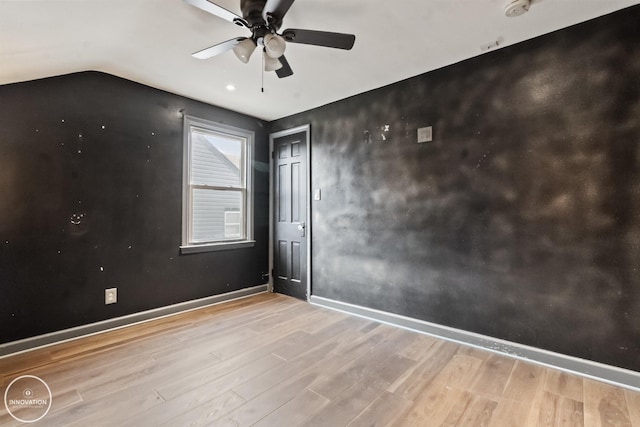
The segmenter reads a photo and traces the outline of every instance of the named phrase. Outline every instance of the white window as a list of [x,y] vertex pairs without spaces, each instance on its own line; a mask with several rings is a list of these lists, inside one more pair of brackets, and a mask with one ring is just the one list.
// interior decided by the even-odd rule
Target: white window
[[183,238],[181,249],[185,253],[236,248],[253,245],[252,217],[251,166],[253,142],[253,132],[227,126],[185,115],[184,132],[183,216]]

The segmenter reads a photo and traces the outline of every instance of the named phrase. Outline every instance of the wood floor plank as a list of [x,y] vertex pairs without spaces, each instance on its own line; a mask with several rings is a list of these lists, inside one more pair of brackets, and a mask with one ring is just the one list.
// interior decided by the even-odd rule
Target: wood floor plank
[[[335,345],[335,341],[331,340],[321,345],[308,351],[282,368],[287,368],[284,374],[280,372],[271,372],[247,382],[236,388],[240,393],[248,394],[247,398],[254,396],[246,406],[250,408],[254,407],[258,408],[247,411],[239,409],[236,414],[221,421],[216,421],[215,425],[238,422],[242,425],[255,417],[255,411],[259,413],[269,407],[265,399],[269,400],[269,393],[280,393],[279,389],[284,389],[287,396],[290,387],[297,388],[302,380],[307,388],[318,381],[327,372],[333,372],[345,364],[346,360],[342,356],[334,354],[330,351]],[[283,406],[296,405],[292,402],[285,402]],[[262,392],[266,387],[270,387],[267,392]]]
[[545,368],[520,361],[516,361],[512,370],[503,394],[503,398],[498,400],[498,404],[489,425],[493,427],[512,426],[535,426],[538,422],[544,382],[545,376]]
[[[83,400],[77,390],[71,390],[64,393],[56,393],[56,399],[52,401],[52,405],[49,413],[54,414],[64,412],[68,408],[75,405],[80,403]],[[0,425],[3,425],[1,421]]]
[[[197,321],[193,321],[192,316],[187,316],[185,320],[192,321],[192,325],[187,329],[179,330],[174,335],[178,340],[191,342],[200,341],[217,336],[223,336],[237,329],[247,329],[246,326],[252,324],[253,322],[258,323],[269,316],[282,310],[291,310],[295,308],[297,304],[288,304],[286,300],[281,298],[269,299],[262,298],[254,305],[249,301],[241,302],[236,300],[230,308],[226,304],[222,304],[203,309],[208,315],[207,321],[202,321],[199,316]],[[212,327],[212,321],[215,321],[215,327]]]
[[379,396],[352,421],[348,425],[348,427],[377,427],[389,425],[397,420],[400,415],[407,410],[412,403],[389,392],[385,391]]
[[[28,373],[45,379],[53,394],[53,406],[42,425],[64,426],[229,425],[291,426],[298,425],[349,426],[486,426],[497,427],[560,426],[640,426],[640,393],[615,387],[499,355],[322,308],[281,295],[260,294],[6,357],[0,358],[0,396],[11,379]],[[12,419],[0,403],[0,425],[23,425]]]
[[206,345],[206,351],[210,350],[215,356],[221,360],[226,360],[233,357],[237,357],[238,353],[243,354],[262,350],[262,354],[270,353],[285,346],[296,346],[301,345],[308,340],[309,333],[303,331],[294,329],[292,330],[284,330],[280,333],[274,332],[266,332],[249,339],[235,342],[213,348],[210,346]]
[[412,427],[423,427],[428,425],[439,426],[445,421],[454,407],[463,397],[464,391],[439,382],[431,382],[417,398],[414,403],[392,426],[399,427],[403,426]]
[[529,426],[533,427],[537,425],[528,423],[528,418],[531,411],[531,406],[530,402],[525,402],[506,398],[502,398],[497,400],[497,405],[490,420],[488,425],[491,427],[522,427]]
[[84,400],[100,399],[103,396],[111,394],[123,389],[132,388],[144,384],[154,384],[168,382],[173,378],[180,376],[181,373],[194,366],[206,366],[215,364],[216,360],[209,354],[204,354],[194,353],[184,358],[158,361],[150,366],[143,366],[140,370],[133,372],[126,372],[122,374],[111,374],[109,378],[98,383],[82,384],[78,385],[78,389]]
[[545,369],[541,366],[530,364],[520,361],[516,361],[504,391],[503,396],[507,398],[524,402],[529,402],[533,401],[536,395],[543,384],[545,376]]
[[440,425],[442,427],[453,427],[457,426],[462,423],[462,418],[465,413],[470,407],[474,399],[474,395],[466,391],[463,391],[453,404],[451,409],[445,418]]
[[349,333],[344,335],[344,339],[340,340],[335,350],[336,353],[340,354],[346,358],[354,360],[367,353],[386,339],[394,332],[393,328],[379,328],[363,334],[358,330],[354,330]]
[[439,374],[434,379],[435,382],[439,382],[450,387],[456,387],[465,390],[473,383],[481,365],[482,365],[482,360],[474,357],[462,354],[456,354],[451,358],[449,362]]
[[396,349],[405,347],[410,341],[406,335],[399,332],[390,336],[375,347],[375,351],[371,351],[364,354],[333,374],[328,377],[311,389],[317,393],[327,398],[332,399],[349,387],[354,382],[360,381],[364,378],[375,382],[375,386],[384,390],[405,370],[411,365],[415,363],[413,360],[396,356],[399,364],[404,364],[400,372],[387,372],[386,377],[384,375],[385,371],[394,370],[399,366],[392,366],[386,363],[390,358],[394,356]]
[[351,386],[355,382],[357,382],[367,378],[368,382],[375,383],[376,387],[384,390],[385,384],[381,382],[379,378],[373,376],[366,372],[344,371],[340,371],[338,373],[324,377],[310,388],[318,394],[331,400],[335,398]]
[[395,394],[408,400],[415,400],[431,383],[434,379],[445,367],[460,348],[458,344],[446,341],[442,341],[431,347],[428,353],[421,363],[419,367],[415,369],[411,376],[407,377],[403,382],[394,384],[389,390],[395,393]]
[[215,381],[193,389],[173,399],[165,401],[147,410],[139,412],[127,420],[127,425],[136,426],[152,425],[157,426],[165,424],[186,425],[197,420],[205,421],[217,418],[244,404],[244,400],[231,391],[223,391]]
[[482,363],[479,374],[470,389],[476,393],[489,396],[496,399],[502,396],[516,361],[503,356],[492,354]]
[[175,398],[195,388],[211,382],[215,382],[219,389],[229,390],[237,385],[245,383],[253,378],[278,367],[285,362],[281,359],[272,355],[268,355],[261,357],[253,354],[242,358],[228,360],[192,373],[173,378],[173,381],[167,382],[160,384],[155,388],[162,397],[167,400]]
[[559,408],[560,396],[550,392],[544,390],[541,408],[537,416],[538,420],[536,424],[541,427],[552,427],[558,425],[558,420],[560,411]]
[[333,399],[330,403],[308,420],[303,423],[301,426],[312,427],[345,425],[357,416],[363,411],[375,400],[383,393],[382,389],[376,388],[375,381],[365,377],[359,381],[354,383],[340,394]]
[[191,339],[187,340],[182,343],[183,346],[205,346],[209,352],[215,353],[217,349],[233,343],[254,339],[259,334],[248,328],[237,327],[226,330],[217,330],[214,328],[209,328],[209,331]]
[[182,426],[190,426],[190,427],[215,425],[213,421],[242,406],[246,402],[233,392],[226,392],[178,416],[160,424],[148,424],[147,419],[142,419],[142,424],[131,424],[131,427],[137,427],[147,425],[160,425],[169,427]]
[[463,417],[457,425],[461,427],[487,427],[493,418],[493,415],[498,404],[498,402],[489,398],[482,396],[474,396],[473,400],[463,415]]
[[238,386],[233,389],[237,394],[248,401],[282,383],[283,378],[287,378],[296,375],[321,360],[324,355],[330,352],[336,344],[330,342],[320,346],[316,347],[289,362],[282,364],[254,377],[250,380]]
[[529,415],[526,419],[526,425],[535,426],[539,425],[541,419],[540,415],[544,410],[543,406],[545,402],[546,392],[544,386],[548,372],[548,369],[542,369],[541,375],[538,379],[537,386],[532,398],[527,402],[530,408],[529,411]]
[[59,372],[49,375],[46,370],[41,368],[36,371],[38,376],[44,380],[52,390],[58,393],[64,393],[68,391],[83,388],[88,388],[95,385],[112,380],[114,378],[126,376],[143,370],[152,366],[155,362],[150,356],[142,354],[133,356],[119,361],[115,359],[112,364],[88,366],[84,369],[76,369],[72,366],[66,371]]
[[0,404],[0,425],[4,427],[23,427],[29,424],[26,424],[17,420],[8,414],[4,408],[4,404]]
[[468,346],[462,346],[459,351],[460,354],[463,354],[478,358],[486,361],[493,355],[496,353],[490,353],[486,351],[476,347]]
[[552,370],[552,369],[547,372],[545,380],[545,390],[549,391],[558,395],[567,397],[576,401],[582,401],[584,393],[583,386],[583,380],[577,377],[558,370]]
[[292,382],[286,382],[273,388],[270,393],[264,393],[249,401],[226,416],[214,421],[216,426],[249,426],[256,423],[288,402],[292,400],[317,379],[318,373],[311,373],[298,378]]
[[331,401],[307,389],[305,389],[302,393],[292,399],[253,425],[255,427],[288,426],[297,426],[323,409]]
[[640,391],[624,390],[624,392],[627,404],[627,408],[629,409],[630,420],[634,426],[640,426]]
[[412,343],[406,347],[398,350],[397,354],[404,357],[418,361],[422,360],[429,349],[439,341],[437,338],[431,336],[423,335],[417,335]]
[[50,352],[45,349],[40,349],[30,352],[26,352],[2,358],[0,358],[0,375],[5,378],[14,374],[19,373],[27,369],[32,369],[36,367],[45,365],[51,362],[52,358]]
[[559,412],[559,419],[557,419],[557,425],[561,427],[584,427],[584,407],[583,403],[566,397],[561,397]]
[[325,312],[331,320],[327,325],[318,331],[311,334],[320,342],[335,338],[339,334],[347,332],[353,328],[361,327],[363,319],[353,316],[345,316],[341,313],[335,313],[325,309]]
[[[301,332],[296,339],[288,340],[288,342],[272,351],[273,354],[287,361],[293,360],[315,347],[318,343],[313,335],[302,331]],[[332,347],[333,350],[335,348],[335,344]]]
[[629,412],[627,406],[627,401],[623,390],[606,384],[589,380],[584,381],[585,425],[591,427],[608,427],[612,426],[619,427],[628,427],[632,426]]
[[377,328],[383,326],[383,324],[372,320],[370,320],[358,330],[364,334],[368,333]]
[[304,304],[301,303],[270,314],[264,317],[257,322],[252,322],[249,328],[255,332],[262,333],[270,329],[276,328],[281,325],[283,325],[290,321],[299,317],[304,318],[305,314],[309,313],[308,307]]
[[376,375],[380,377],[387,385],[390,385],[406,372],[412,369],[417,363],[415,360],[395,354],[383,362],[381,366],[375,367],[376,371]]
[[46,423],[49,425],[62,425],[70,427],[80,427],[92,425],[122,425],[132,414],[158,405],[163,401],[162,398],[151,390],[129,389],[125,389],[111,395],[103,397],[100,399],[89,401],[83,401],[76,405],[72,406],[66,411],[46,417]]
[[[135,365],[139,359],[147,361],[150,367],[152,363],[148,357],[147,352],[160,348],[161,345],[175,345],[176,341],[171,341],[165,336],[161,336],[154,339],[130,344],[125,346],[115,346],[111,351],[107,350],[103,350],[72,357],[68,359],[61,360],[46,366],[42,366],[26,372],[35,375],[40,376],[53,386],[59,384],[72,377],[80,384],[83,378],[87,373],[91,376],[97,367],[104,371],[115,373],[120,372],[119,366],[124,365]],[[100,380],[93,384],[101,384]],[[126,371],[127,376],[131,371]]]
[[[357,329],[366,324],[366,320],[358,317],[353,317],[343,313],[333,312],[330,317],[326,315],[316,318],[314,322],[308,323],[304,325],[303,330],[312,334],[317,335],[332,324],[340,322],[348,322],[350,326],[349,329]],[[323,312],[329,309],[321,309]]]
[[89,336],[80,340],[74,340],[64,346],[59,346],[53,347],[50,351],[52,359],[57,360],[68,358],[72,356],[85,354],[116,345],[121,345],[130,342],[140,341],[158,332],[163,332],[165,333],[174,329],[183,328],[187,326],[183,324],[180,319],[167,318],[163,318],[153,322],[146,322],[136,325],[135,330],[128,327],[105,332],[101,334]]
[[[47,422],[56,414],[64,413],[69,408],[82,402],[82,399],[76,390],[71,390],[64,393],[56,393],[55,398],[51,402],[51,407],[47,415]],[[25,426],[25,423],[19,422],[10,416],[7,411],[4,403],[0,403],[0,426],[6,427],[21,426]]]
[[[292,337],[287,341],[291,348],[297,346],[301,341],[301,337],[308,337],[313,333],[308,330],[307,326],[314,324],[320,324],[324,329],[328,324],[321,321],[326,321],[327,317],[322,311],[318,311],[312,310],[311,313],[304,311],[299,312],[277,328],[273,328],[259,333],[255,336],[242,341],[231,343],[225,346],[217,346],[212,352],[222,360],[236,356],[239,350],[246,351],[263,345],[267,345],[272,342],[288,335]],[[308,306],[302,306],[307,310],[309,310]],[[331,319],[331,323],[335,322],[335,319]]]

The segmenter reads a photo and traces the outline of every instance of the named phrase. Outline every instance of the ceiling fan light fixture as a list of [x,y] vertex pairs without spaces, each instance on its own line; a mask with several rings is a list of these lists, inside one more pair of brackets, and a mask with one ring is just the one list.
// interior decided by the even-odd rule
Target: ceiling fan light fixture
[[283,65],[279,59],[270,57],[266,51],[263,53],[264,61],[264,70],[268,72],[273,71],[280,70],[283,66]]
[[276,34],[270,33],[264,36],[264,45],[267,55],[272,58],[276,59],[280,57],[284,54],[286,47],[286,43],[284,38]]
[[248,63],[251,55],[256,48],[256,44],[251,38],[246,38],[239,43],[233,47],[233,50],[238,59],[244,63]]
[[[293,43],[348,50],[353,48],[356,37],[352,34],[289,28],[283,31],[281,35],[277,33],[280,28],[286,13],[296,0],[240,0],[242,13],[242,17],[216,4],[217,0],[182,0],[203,11],[245,28],[251,32],[251,37],[235,37],[201,50],[192,54],[197,59],[208,59],[233,50],[235,55],[244,63],[248,63],[253,52],[259,45],[263,52],[264,69],[268,71],[275,71],[278,78],[288,77],[294,74],[284,54],[287,43]],[[536,0],[502,0],[512,2],[528,2]]]

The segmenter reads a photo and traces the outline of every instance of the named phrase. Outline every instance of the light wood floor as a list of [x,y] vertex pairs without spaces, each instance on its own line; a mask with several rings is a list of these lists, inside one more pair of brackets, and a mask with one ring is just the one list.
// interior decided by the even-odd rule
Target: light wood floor
[[[11,380],[22,374],[37,375],[49,384],[53,395],[51,411],[36,425],[71,426],[171,426],[204,425],[224,426],[251,425],[284,427],[300,425],[337,427],[345,426],[640,426],[640,394],[460,345],[324,309],[276,294],[262,294],[0,359],[0,382],[2,394]],[[0,426],[24,425],[12,419],[0,404]]]

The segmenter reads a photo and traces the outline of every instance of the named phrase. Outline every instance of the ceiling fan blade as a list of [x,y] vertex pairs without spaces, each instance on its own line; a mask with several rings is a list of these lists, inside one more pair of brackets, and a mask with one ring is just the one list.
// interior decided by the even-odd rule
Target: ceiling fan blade
[[350,50],[353,46],[355,42],[355,35],[302,29],[288,29],[282,32],[282,36],[288,42],[306,44],[320,46]]
[[282,63],[282,68],[276,70],[276,73],[279,78],[284,78],[292,75],[294,73],[293,72],[289,64],[284,55],[277,59]]
[[226,52],[230,50],[242,41],[246,39],[246,37],[240,37],[232,39],[226,41],[207,48],[197,52],[193,53],[192,56],[199,59],[208,59],[215,56]]
[[248,22],[241,17],[225,9],[218,5],[207,0],[183,0],[187,3],[200,9],[233,23],[237,25],[242,26],[249,28]]
[[[263,9],[262,15],[265,22],[270,23],[276,22],[281,23],[284,16],[294,2],[294,0],[267,0],[265,5]],[[271,15],[271,19],[269,18]]]

